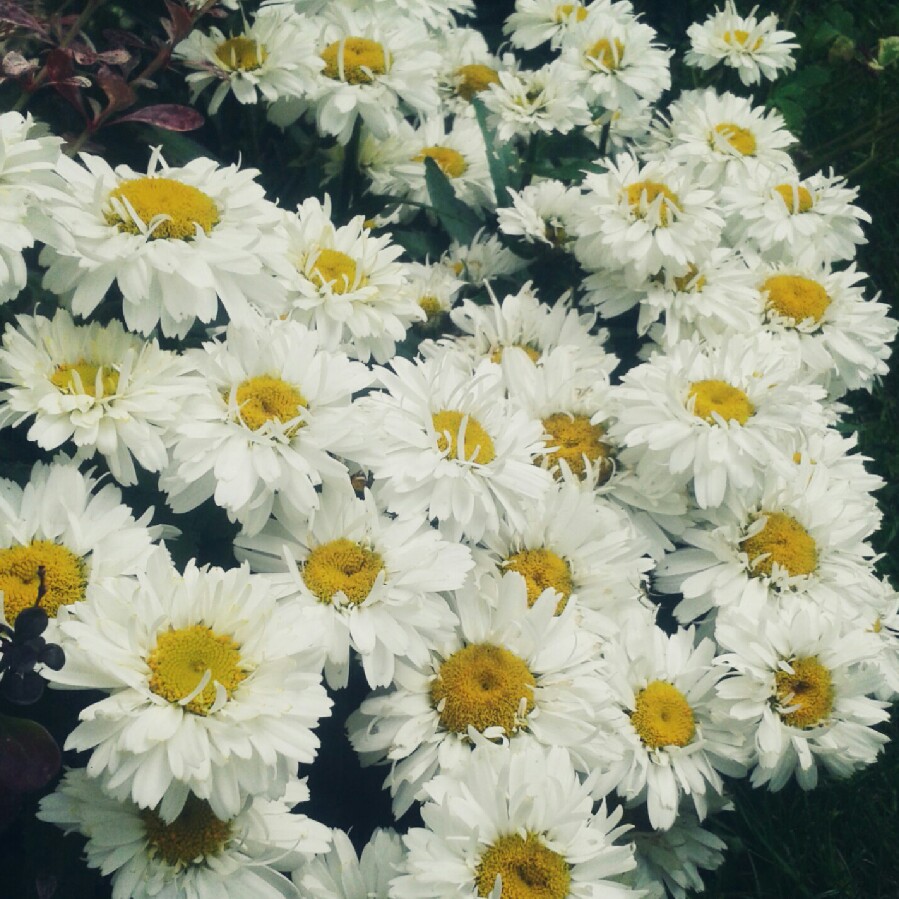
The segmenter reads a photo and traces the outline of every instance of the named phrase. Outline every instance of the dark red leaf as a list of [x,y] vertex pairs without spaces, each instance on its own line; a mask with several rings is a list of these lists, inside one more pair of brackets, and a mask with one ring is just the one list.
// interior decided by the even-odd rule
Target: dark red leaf
[[161,104],[142,108],[119,118],[109,124],[128,122],[139,122],[151,124],[169,131],[185,132],[199,129],[204,123],[204,118],[199,112],[190,107],[174,104]]
[[61,755],[59,747],[48,731],[38,723],[27,719],[0,715],[0,792],[24,793],[42,789],[58,772],[61,764]]
[[13,78],[18,78],[38,68],[38,63],[34,60],[28,60],[21,54],[16,51],[12,51],[3,56],[2,67],[3,72]]
[[106,66],[101,66],[98,70],[96,77],[97,82],[105,94],[108,100],[107,115],[131,107],[137,100],[137,96],[126,80]]
[[46,25],[23,9],[21,3],[10,0],[0,0],[0,21],[4,21],[29,30],[43,36],[47,34],[47,29]]
[[193,27],[193,19],[189,11],[184,7],[172,0],[164,0],[171,19],[170,23],[163,19],[163,24],[169,34],[173,45],[177,43],[189,34]]
[[44,64],[44,68],[46,72],[45,79],[47,83],[64,82],[74,74],[74,68],[71,56],[67,51],[60,49],[54,49],[47,52]]

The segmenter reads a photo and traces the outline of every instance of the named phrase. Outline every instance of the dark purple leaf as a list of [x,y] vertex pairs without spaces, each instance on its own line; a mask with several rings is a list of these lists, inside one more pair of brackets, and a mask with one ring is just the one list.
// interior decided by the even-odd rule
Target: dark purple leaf
[[190,107],[174,104],[160,104],[143,108],[116,119],[114,123],[131,122],[139,122],[151,124],[169,131],[184,132],[199,129],[204,123],[204,117],[197,111]]
[[0,793],[7,792],[23,793],[42,789],[58,773],[61,763],[60,749],[48,731],[38,723],[27,719],[0,715]]
[[163,20],[162,23],[171,40],[173,46],[189,34],[193,27],[193,18],[189,11],[184,7],[172,0],[165,0],[165,4],[171,18],[170,20]]
[[38,68],[38,63],[34,60],[28,60],[21,54],[16,51],[12,51],[3,56],[2,69],[5,74],[14,78],[18,78]]
[[17,26],[25,28],[42,36],[47,34],[47,29],[45,24],[41,22],[29,13],[23,9],[21,3],[10,0],[0,0],[0,21],[8,22]]
[[126,80],[106,66],[101,66],[98,70],[96,78],[99,85],[107,97],[108,103],[107,114],[130,108],[137,100],[137,96]]

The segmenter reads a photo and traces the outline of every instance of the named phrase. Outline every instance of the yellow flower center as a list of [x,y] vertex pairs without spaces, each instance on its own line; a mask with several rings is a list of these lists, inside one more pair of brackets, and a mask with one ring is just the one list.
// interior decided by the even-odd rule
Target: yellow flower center
[[645,218],[648,208],[660,197],[664,198],[658,207],[659,222],[662,227],[668,227],[671,211],[681,211],[678,196],[665,185],[661,183],[652,181],[641,181],[628,185],[624,190],[624,195],[633,214],[639,218]]
[[459,96],[468,101],[472,100],[475,95],[488,89],[490,85],[500,83],[500,79],[497,71],[489,66],[478,64],[463,65],[455,71],[456,80],[456,92]]
[[780,196],[788,211],[792,214],[805,213],[812,209],[814,202],[811,192],[802,185],[781,184],[774,187],[774,191]]
[[[756,154],[757,148],[757,142],[751,131],[732,122],[724,122],[715,126],[714,131],[725,139],[730,147],[741,155],[752,156]],[[711,142],[713,147],[717,147],[717,143],[713,138]]]
[[556,611],[557,615],[563,610],[573,590],[573,582],[569,563],[555,552],[546,548],[523,550],[513,554],[502,564],[505,569],[519,573],[524,577],[526,584],[528,605],[532,606],[546,588],[552,588],[561,595]]
[[698,293],[702,291],[707,282],[705,277],[699,273],[698,267],[694,264],[690,264],[686,273],[682,276],[677,276],[673,279],[676,288],[678,292],[689,292]]
[[423,148],[418,154],[412,157],[412,161],[423,162],[427,158],[432,158],[444,174],[449,178],[455,178],[461,176],[468,168],[467,162],[461,153],[449,147],[436,145]]
[[803,526],[794,518],[782,512],[768,512],[764,514],[766,521],[761,531],[742,540],[740,546],[749,558],[750,572],[755,576],[772,576],[774,563],[791,576],[808,575],[816,571],[818,560],[817,546],[813,538]]
[[586,52],[586,56],[595,61],[598,65],[607,70],[616,70],[620,66],[625,48],[623,42],[618,39],[611,41],[603,37],[590,47]]
[[331,79],[344,81],[351,84],[371,84],[375,76],[385,74],[388,66],[388,54],[383,45],[368,38],[352,36],[329,44],[322,52],[321,57],[325,63],[323,74]]
[[[296,418],[307,405],[307,401],[296,387],[275,376],[260,374],[241,383],[236,389],[236,399],[241,421],[249,429],[255,431],[261,429],[268,421],[289,422]],[[286,434],[292,438],[303,425],[302,421],[287,430]]]
[[725,422],[736,421],[741,425],[745,425],[747,421],[755,412],[755,407],[743,391],[722,380],[714,379],[707,379],[691,383],[688,393],[688,400],[694,400],[693,414],[712,424],[718,424],[712,413],[717,413]]
[[537,682],[524,661],[504,647],[488,643],[466,645],[444,661],[431,684],[431,700],[438,713],[441,726],[448,731],[464,735],[470,725],[480,732],[492,727],[502,727],[507,735],[516,732],[534,705],[533,692]]
[[[743,49],[749,49],[747,45],[750,33],[742,29],[735,29],[724,32],[722,36],[723,41],[732,46],[737,46]],[[753,43],[751,49],[753,52],[761,48],[763,42],[763,38],[757,38]]]
[[448,458],[472,462],[485,465],[493,461],[496,456],[493,440],[476,418],[466,413],[454,410],[443,410],[433,414],[432,419],[437,436],[437,448],[442,453],[446,453]]
[[331,604],[336,593],[343,593],[349,602],[356,605],[361,604],[369,595],[379,574],[384,568],[381,555],[347,538],[339,538],[313,548],[303,567],[302,576],[307,587],[322,603]]
[[320,288],[328,285],[332,293],[341,295],[363,284],[365,279],[360,279],[357,286],[357,265],[355,260],[347,254],[337,250],[326,248],[319,251],[316,257],[310,279]]
[[238,36],[226,40],[217,46],[215,55],[225,68],[234,71],[252,71],[261,67],[268,57],[268,53],[265,46],[246,36]]
[[573,17],[576,22],[582,22],[587,18],[588,12],[586,8],[580,4],[568,3],[556,5],[554,13],[554,18],[555,22],[559,23],[567,21]]
[[83,360],[72,363],[64,363],[58,366],[50,377],[50,382],[63,393],[85,395],[93,397],[97,396],[98,373],[101,396],[114,396],[118,388],[119,372],[110,366],[97,365]]
[[[542,465],[545,461],[550,468],[555,468],[561,460],[565,461],[572,473],[582,478],[586,475],[587,462],[596,463],[600,460],[607,460],[609,456],[609,446],[602,441],[605,431],[601,424],[591,424],[590,417],[562,412],[550,415],[542,421],[547,436],[543,442],[548,446],[558,447],[544,456],[537,457],[534,463]],[[604,461],[602,469],[611,464]]]
[[135,215],[145,227],[157,216],[166,217],[152,230],[151,239],[175,239],[188,241],[194,239],[198,227],[208,235],[220,220],[219,211],[213,199],[196,187],[166,177],[144,177],[124,181],[108,195],[110,201],[118,201],[104,214],[109,225],[116,225],[118,230],[134,234],[142,233],[135,219]]
[[18,545],[0,550],[0,590],[2,594],[3,612],[7,622],[12,626],[21,611],[36,604],[40,594],[40,606],[51,618],[56,616],[61,606],[84,600],[87,586],[86,562],[64,546],[49,541],[37,540],[28,545]]
[[190,794],[181,812],[173,822],[165,823],[154,810],[142,810],[140,814],[148,844],[148,854],[152,857],[159,857],[170,866],[178,868],[201,864],[206,859],[220,854],[231,835],[232,827],[230,821],[223,821],[217,818],[206,801]]
[[248,673],[242,666],[240,647],[230,636],[217,634],[205,625],[197,624],[158,633],[156,645],[146,660],[151,672],[149,689],[169,702],[183,704],[188,711],[201,716],[207,716],[222,692],[217,687],[224,689],[225,698],[229,699]]
[[789,660],[793,673],[781,670],[775,672],[776,698],[779,705],[793,710],[787,712],[779,711],[780,716],[786,724],[800,728],[812,728],[828,717],[832,711],[834,694],[830,671],[818,661],[816,656],[802,658]]
[[524,837],[517,833],[500,836],[483,853],[476,869],[476,884],[478,897],[489,896],[494,887],[497,875],[501,876],[502,890],[502,899],[564,899],[569,896],[570,884],[570,867],[563,856],[546,847],[537,834],[529,832]]
[[443,313],[443,308],[438,297],[431,295],[425,295],[419,298],[419,305],[426,315],[428,321],[432,321]]
[[760,289],[767,294],[767,304],[769,309],[773,309],[777,314],[790,319],[796,324],[808,319],[820,322],[829,306],[831,301],[825,289],[819,282],[801,276],[791,275],[775,275],[765,280]]
[[538,362],[542,354],[538,348],[530,344],[514,344],[507,346],[499,345],[493,348],[490,355],[491,361],[497,364],[501,362],[505,350],[511,346],[523,350],[528,357],[533,362]]
[[668,746],[683,747],[690,743],[695,733],[694,714],[684,695],[673,685],[664,681],[657,680],[650,683],[636,695],[634,710],[631,714],[631,722],[644,744],[653,749]]

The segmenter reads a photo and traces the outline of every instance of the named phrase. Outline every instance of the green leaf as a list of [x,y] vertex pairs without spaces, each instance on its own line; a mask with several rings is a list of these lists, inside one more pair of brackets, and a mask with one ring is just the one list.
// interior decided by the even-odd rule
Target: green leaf
[[473,210],[457,198],[449,180],[432,158],[428,157],[424,159],[426,184],[433,208],[442,226],[450,237],[462,244],[469,244],[483,224]]
[[899,59],[899,36],[892,36],[879,39],[877,48],[876,61],[877,65],[880,69],[884,69],[891,65],[896,64]]
[[489,169],[499,207],[510,205],[511,201],[508,189],[511,185],[511,175],[515,168],[514,164],[515,156],[511,142],[503,143],[497,152],[495,141],[495,134],[488,128],[486,107],[480,99],[474,98],[472,102],[480,129],[484,140]]

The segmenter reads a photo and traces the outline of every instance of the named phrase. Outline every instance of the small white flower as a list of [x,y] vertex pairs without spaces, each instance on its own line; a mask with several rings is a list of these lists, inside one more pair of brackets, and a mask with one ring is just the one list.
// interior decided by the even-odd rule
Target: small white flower
[[513,206],[497,209],[499,229],[505,234],[522,237],[526,242],[542,244],[558,249],[569,250],[575,238],[575,224],[584,203],[583,195],[579,187],[566,187],[562,182],[554,180],[543,180],[530,185],[519,192],[509,188]]
[[475,236],[470,244],[462,245],[454,240],[439,261],[455,275],[474,285],[479,285],[497,278],[517,273],[527,266],[527,262],[502,244],[497,236],[481,229]]
[[[582,29],[585,21],[595,9],[606,13],[613,8],[609,0],[584,3],[578,2],[562,3],[557,0],[516,0],[514,12],[506,18],[503,30],[514,47],[531,50],[548,41],[554,50],[570,32]],[[613,4],[617,12],[632,13],[632,7],[629,2]]]

